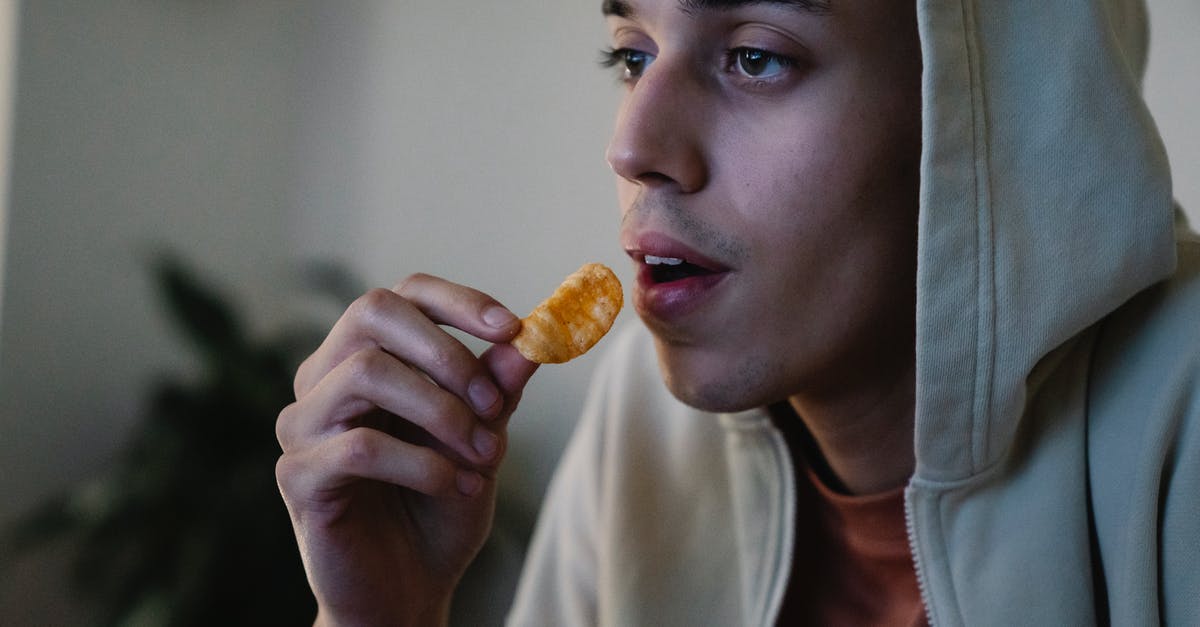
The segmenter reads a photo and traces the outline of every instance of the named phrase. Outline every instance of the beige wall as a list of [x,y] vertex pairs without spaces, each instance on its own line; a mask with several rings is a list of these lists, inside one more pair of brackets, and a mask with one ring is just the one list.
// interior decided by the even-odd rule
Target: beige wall
[[7,212],[10,164],[10,153],[12,118],[12,109],[15,88],[16,42],[18,23],[18,8],[16,0],[0,0],[0,325],[2,325],[5,266],[5,248],[7,225]]
[[293,70],[302,28],[288,1],[222,3],[61,0],[22,2],[7,241],[4,310],[0,332],[0,471],[0,520],[46,490],[72,482],[104,463],[135,418],[150,378],[165,369],[186,370],[191,360],[181,357],[183,345],[168,330],[150,290],[146,261],[158,247],[172,247],[228,281],[258,314],[275,310],[286,296],[280,281],[289,271],[287,238],[278,226],[289,222],[290,155],[293,143]]
[[1151,23],[1151,50],[1145,85],[1146,98],[1157,120],[1171,159],[1176,198],[1183,204],[1195,228],[1200,229],[1200,74],[1195,61],[1200,58],[1200,3],[1195,0],[1148,0]]

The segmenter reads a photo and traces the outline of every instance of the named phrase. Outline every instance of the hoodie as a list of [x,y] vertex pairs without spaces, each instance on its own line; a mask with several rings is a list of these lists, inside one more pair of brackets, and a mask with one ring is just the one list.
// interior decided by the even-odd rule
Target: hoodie
[[[918,19],[923,59],[923,136],[918,244],[915,442],[917,468],[904,494],[910,543],[928,617],[932,625],[1200,625],[1200,350],[1200,243],[1173,205],[1166,153],[1140,94],[1147,47],[1145,8],[1140,0],[918,0]],[[713,416],[678,404],[661,385],[647,332],[631,328],[615,343],[598,373],[582,419],[550,488],[509,623],[519,625],[769,625],[775,622],[791,568],[796,489],[790,451],[764,410]]]
[[906,497],[919,576],[933,624],[1200,624],[1196,601],[1164,596],[1170,591],[1200,590],[1200,377],[1200,302],[1196,276],[1200,250],[1172,208],[1168,162],[1140,94],[1147,49],[1144,4],[1132,0],[980,1],[921,0],[919,21],[924,59],[924,123],[917,310],[917,470]]

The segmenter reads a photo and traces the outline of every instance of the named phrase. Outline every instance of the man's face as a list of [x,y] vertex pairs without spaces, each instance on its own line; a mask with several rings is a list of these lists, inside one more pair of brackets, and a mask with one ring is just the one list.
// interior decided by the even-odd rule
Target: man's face
[[634,306],[655,336],[662,372],[672,392],[688,404],[715,411],[736,411],[803,394],[835,394],[878,371],[911,363],[914,331],[916,242],[920,139],[920,53],[912,0],[828,0],[829,8],[813,2],[662,0],[605,2],[613,52],[609,55],[626,88],[607,158],[617,175],[622,213],[622,244],[637,266]]

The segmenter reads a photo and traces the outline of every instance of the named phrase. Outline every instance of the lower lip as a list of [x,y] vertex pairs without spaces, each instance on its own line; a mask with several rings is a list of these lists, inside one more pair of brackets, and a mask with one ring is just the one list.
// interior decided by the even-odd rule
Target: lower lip
[[654,282],[650,267],[643,264],[639,269],[635,305],[643,317],[649,317],[662,322],[673,322],[699,309],[713,297],[716,288],[726,276],[726,272],[694,276],[674,281],[662,283]]

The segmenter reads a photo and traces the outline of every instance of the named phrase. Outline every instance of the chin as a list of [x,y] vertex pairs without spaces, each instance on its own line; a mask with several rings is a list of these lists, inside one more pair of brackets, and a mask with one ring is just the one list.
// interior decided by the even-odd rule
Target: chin
[[786,394],[775,392],[769,375],[772,371],[766,362],[744,355],[718,355],[704,354],[695,349],[666,346],[661,342],[656,342],[660,371],[668,390],[680,401],[699,410],[716,413],[734,413],[768,405],[785,398]]

